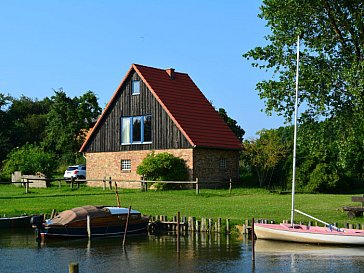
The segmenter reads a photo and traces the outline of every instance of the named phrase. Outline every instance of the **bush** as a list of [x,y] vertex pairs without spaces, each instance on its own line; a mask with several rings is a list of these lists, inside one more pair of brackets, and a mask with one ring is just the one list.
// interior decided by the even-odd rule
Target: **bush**
[[13,149],[8,155],[4,163],[2,171],[2,175],[9,177],[16,171],[20,171],[24,174],[34,174],[40,172],[48,176],[52,174],[56,168],[56,162],[53,155],[44,151],[39,147],[30,144],[26,144],[20,148]]
[[[184,160],[169,153],[162,153],[156,154],[152,152],[145,157],[141,163],[137,168],[137,174],[144,176],[144,179],[155,181],[184,181],[188,179],[188,174],[186,165]],[[164,189],[173,187],[172,184],[162,184],[157,184],[157,189]]]

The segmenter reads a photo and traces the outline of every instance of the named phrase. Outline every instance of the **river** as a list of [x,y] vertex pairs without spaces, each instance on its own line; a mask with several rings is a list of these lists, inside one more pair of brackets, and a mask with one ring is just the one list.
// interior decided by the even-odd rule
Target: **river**
[[250,240],[217,234],[188,234],[180,237],[179,251],[177,251],[177,237],[173,234],[147,235],[127,238],[125,247],[122,246],[122,237],[58,241],[51,241],[41,244],[36,243],[32,230],[14,231],[0,230],[0,272],[8,273],[21,272],[40,272],[68,272],[68,264],[76,261],[79,265],[79,272],[91,273],[138,272],[269,272],[364,272],[364,247],[329,247],[282,243],[258,240],[255,247],[256,251],[255,263],[252,262],[252,246]]

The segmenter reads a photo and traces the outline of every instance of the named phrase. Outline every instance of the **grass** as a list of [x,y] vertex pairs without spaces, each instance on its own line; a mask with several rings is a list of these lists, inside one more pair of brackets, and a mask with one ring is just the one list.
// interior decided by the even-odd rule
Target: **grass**
[[[197,196],[194,190],[164,191],[153,191],[143,192],[139,190],[119,189],[119,195],[122,206],[128,207],[129,205],[147,215],[165,215],[170,217],[175,216],[179,210],[183,216],[193,216],[199,218],[203,217],[217,219],[217,218],[230,219],[233,224],[242,223],[247,219],[268,219],[278,221],[290,219],[291,194],[282,195],[262,189],[250,188],[235,188],[230,195],[228,190],[222,189],[202,189]],[[54,208],[59,212],[66,209],[84,205],[117,205],[117,199],[114,191],[82,186],[78,189],[63,185],[59,189],[57,185],[44,189],[31,188],[27,195],[24,188],[11,185],[0,185],[0,215],[14,216],[22,214],[40,214],[45,213],[49,215]],[[295,202],[296,208],[322,220],[331,223],[337,222],[341,226],[345,223],[364,223],[362,218],[349,219],[346,213],[340,209],[345,205],[358,205],[351,202],[351,195],[323,194],[296,194]],[[295,220],[307,222],[311,219],[296,214]]]

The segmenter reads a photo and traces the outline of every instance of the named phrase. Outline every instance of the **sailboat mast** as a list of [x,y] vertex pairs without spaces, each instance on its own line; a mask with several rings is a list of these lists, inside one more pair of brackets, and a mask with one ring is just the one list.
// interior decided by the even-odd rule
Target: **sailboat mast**
[[297,126],[298,106],[298,88],[299,68],[299,35],[297,38],[297,42],[296,71],[296,83],[295,87],[296,93],[295,98],[295,102],[294,123],[294,137],[293,158],[293,165],[292,186],[292,200],[291,219],[291,224],[293,228],[294,222],[295,201],[295,187],[296,167],[296,154],[297,134]]

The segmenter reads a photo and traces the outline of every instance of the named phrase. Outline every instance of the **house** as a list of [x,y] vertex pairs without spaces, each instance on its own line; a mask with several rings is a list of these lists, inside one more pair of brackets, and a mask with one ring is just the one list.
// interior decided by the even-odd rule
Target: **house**
[[[240,142],[192,80],[188,74],[177,72],[173,69],[160,69],[136,64],[132,65],[93,128],[88,135],[80,150],[87,159],[87,178],[92,179],[107,177],[124,180],[137,180],[141,178],[136,172],[136,168],[145,157],[152,151],[156,153],[167,152],[184,159],[188,168],[190,181],[198,178],[200,182],[233,180],[237,181],[239,177],[239,152],[241,148]],[[123,186],[130,187],[137,185],[127,183]]]

